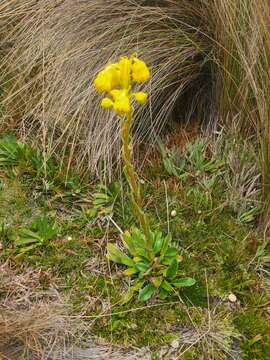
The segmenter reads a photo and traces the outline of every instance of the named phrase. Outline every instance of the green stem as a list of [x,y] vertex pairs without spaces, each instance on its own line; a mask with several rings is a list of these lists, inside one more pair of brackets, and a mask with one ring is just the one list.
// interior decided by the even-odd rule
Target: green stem
[[131,190],[131,196],[135,214],[139,221],[142,230],[145,236],[145,244],[151,258],[153,257],[150,229],[147,217],[143,210],[142,205],[142,201],[140,189],[135,170],[132,161],[132,149],[131,128],[133,121],[133,116],[131,111],[122,121],[121,131],[122,145],[122,154],[124,162],[124,171]]

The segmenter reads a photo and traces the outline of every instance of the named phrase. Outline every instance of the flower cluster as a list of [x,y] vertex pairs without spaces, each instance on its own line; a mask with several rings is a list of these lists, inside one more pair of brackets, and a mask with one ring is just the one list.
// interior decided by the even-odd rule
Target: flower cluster
[[94,84],[98,92],[102,92],[108,93],[109,96],[102,99],[101,106],[106,109],[113,108],[116,113],[120,115],[131,113],[132,109],[131,101],[133,97],[140,104],[147,102],[147,94],[143,92],[132,92],[132,86],[135,83],[141,84],[148,80],[150,76],[150,71],[146,64],[141,60],[134,56],[129,57],[121,57],[117,63],[107,65],[103,70],[99,72],[95,79]]

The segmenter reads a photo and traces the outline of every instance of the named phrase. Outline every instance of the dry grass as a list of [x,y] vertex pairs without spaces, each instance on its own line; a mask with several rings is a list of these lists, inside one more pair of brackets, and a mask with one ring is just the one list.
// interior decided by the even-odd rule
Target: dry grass
[[216,155],[224,160],[227,165],[227,169],[223,174],[223,178],[225,181],[227,190],[226,193],[226,201],[225,206],[230,207],[233,211],[239,215],[255,207],[261,208],[261,177],[256,151],[252,143],[252,139],[249,137],[239,137],[239,126],[240,126],[236,118],[232,125],[228,128],[223,127],[215,138],[213,150]]
[[237,118],[241,125],[239,129],[244,134],[255,134],[261,168],[264,199],[268,199],[270,191],[270,141],[269,73],[270,57],[270,3],[264,0],[205,0],[189,1],[165,0],[161,1],[129,0],[58,1],[30,0],[3,0],[1,6],[0,25],[8,24],[1,36],[3,58],[0,69],[5,95],[4,103],[9,116],[4,123],[5,129],[8,125],[17,130],[22,137],[28,137],[42,147],[45,160],[54,152],[61,159],[69,158],[69,163],[84,171],[89,170],[97,174],[111,176],[119,159],[119,147],[118,124],[113,115],[100,109],[99,100],[92,86],[92,80],[99,69],[110,60],[115,60],[119,55],[136,52],[150,64],[152,69],[152,79],[145,89],[151,93],[151,102],[138,115],[135,129],[136,139],[155,139],[157,134],[171,119],[184,120],[196,117],[211,129],[220,123],[232,124]]
[[[34,137],[43,147],[45,156],[55,153],[66,156],[80,168],[82,164],[95,172],[100,173],[99,165],[107,170],[107,175],[111,175],[114,160],[118,158],[119,148],[118,125],[116,119],[110,114],[101,110],[99,104],[100,99],[94,92],[92,81],[98,70],[106,63],[122,54],[136,52],[150,64],[152,69],[152,79],[146,90],[151,91],[151,103],[141,112],[135,133],[142,138],[153,137],[171,117],[178,118],[189,117],[200,107],[208,118],[213,112],[206,111],[211,103],[207,98],[212,96],[212,77],[208,60],[210,56],[209,42],[205,34],[209,27],[207,11],[203,1],[192,2],[185,0],[180,2],[168,0],[149,5],[144,1],[114,1],[97,0],[89,2],[68,0],[62,1],[55,7],[55,1],[38,1],[26,3],[30,8],[21,15],[8,35],[7,42],[12,44],[2,63],[2,72],[5,76],[5,105],[13,115],[19,119],[17,126],[22,136]],[[192,99],[188,105],[186,99]]]
[[49,275],[29,268],[22,269],[21,271],[14,269],[11,263],[7,262],[0,266],[0,307],[1,311],[0,320],[0,354],[6,359],[41,359],[54,358],[53,354],[57,353],[57,359],[64,358],[64,354],[71,350],[70,340],[73,339],[78,327],[79,323],[71,319],[68,315],[68,309],[66,302],[52,286],[51,291],[46,292],[42,291],[42,282]]
[[237,118],[237,122],[241,124],[241,132],[246,135],[255,134],[258,146],[258,158],[260,163],[262,178],[264,200],[269,200],[270,182],[269,174],[270,170],[270,111],[269,102],[270,92],[269,88],[270,80],[270,75],[269,71],[270,63],[270,33],[269,29],[270,17],[270,2],[262,0],[257,1],[253,0],[238,1],[234,0],[223,1],[225,2],[216,1],[216,17],[219,24],[217,39],[220,45],[220,52],[219,56],[221,64],[223,88],[220,106],[221,116],[225,119],[233,121]]
[[217,360],[234,359],[241,359],[239,347],[238,348],[241,337],[239,333],[233,328],[231,317],[229,313],[220,309],[220,306],[217,306],[212,309],[204,309],[204,310],[197,308],[192,316],[202,319],[197,324],[181,329],[179,337],[176,339],[179,345],[177,349],[165,347],[160,351],[160,359],[168,360],[171,359],[183,359],[187,354],[193,359],[213,359]]

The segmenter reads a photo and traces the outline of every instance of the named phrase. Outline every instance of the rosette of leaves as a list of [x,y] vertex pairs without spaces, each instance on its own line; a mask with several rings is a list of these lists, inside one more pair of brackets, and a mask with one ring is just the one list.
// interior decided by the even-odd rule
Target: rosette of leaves
[[151,240],[152,252],[145,248],[145,243],[144,234],[137,228],[133,228],[130,232],[126,231],[123,235],[123,244],[128,253],[123,252],[119,247],[114,244],[108,244],[108,258],[114,262],[125,266],[124,275],[133,278],[132,285],[124,297],[122,303],[128,302],[136,292],[139,292],[138,299],[143,302],[148,300],[158,293],[160,299],[164,299],[172,294],[176,294],[180,288],[191,286],[195,284],[195,279],[188,277],[182,278],[178,276],[179,264],[181,259],[176,248],[171,245],[171,234],[165,236],[159,231],[151,232]]
[[107,186],[101,183],[96,186],[93,195],[92,208],[87,210],[87,212],[90,217],[103,216],[112,215],[115,211],[115,209],[117,213],[119,211],[118,207],[116,210],[114,205],[119,205],[117,201],[121,190],[120,184],[117,182],[115,182],[109,186]]
[[54,219],[49,218],[45,216],[36,218],[32,224],[28,227],[24,227],[20,229],[16,235],[11,236],[11,238],[14,242],[17,252],[20,254],[28,253],[37,249],[48,243],[48,241],[52,239],[57,236],[59,229]]

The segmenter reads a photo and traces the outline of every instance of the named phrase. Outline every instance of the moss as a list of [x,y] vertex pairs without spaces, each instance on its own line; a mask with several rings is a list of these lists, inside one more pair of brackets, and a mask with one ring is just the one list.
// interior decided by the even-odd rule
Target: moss
[[185,324],[189,324],[190,320],[186,310],[182,307],[180,303],[176,305],[167,305],[162,303],[158,306],[146,307],[139,303],[134,303],[126,308],[124,307],[113,309],[111,317],[104,317],[96,320],[96,324],[94,328],[95,332],[101,336],[106,338],[110,336],[114,342],[120,344],[141,346],[154,345],[171,342],[177,335],[176,327],[180,323],[182,327]]
[[269,360],[270,348],[270,330],[269,315],[266,309],[254,308],[250,307],[241,310],[235,317],[234,322],[235,325],[239,331],[244,337],[241,347],[243,354],[244,359]]
[[0,192],[0,222],[7,222],[11,224],[18,225],[26,221],[31,217],[33,210],[28,204],[28,200],[25,194],[22,190],[20,184],[16,179],[11,179],[3,176],[2,181],[2,186]]
[[[201,175],[197,177],[193,174],[178,178],[159,173],[159,165],[151,168],[153,180],[141,185],[152,228],[172,233],[174,245],[178,248],[182,259],[179,269],[179,276],[193,276],[197,283],[192,287],[181,290],[178,296],[171,297],[165,302],[161,302],[157,299],[147,304],[141,304],[135,298],[127,305],[120,305],[123,293],[126,289],[126,283],[120,275],[122,268],[111,263],[110,270],[104,256],[106,249],[106,239],[112,241],[119,240],[118,228],[111,224],[103,208],[94,216],[87,211],[93,207],[91,200],[97,187],[93,185],[82,184],[76,176],[72,177],[66,182],[59,179],[57,168],[50,167],[50,179],[48,187],[44,189],[41,179],[33,169],[21,169],[23,174],[19,179],[13,171],[1,173],[0,202],[0,223],[10,224],[9,228],[0,232],[4,245],[9,251],[4,258],[8,255],[14,262],[19,261],[14,255],[14,244],[8,235],[9,230],[15,232],[31,223],[39,213],[54,218],[58,226],[58,235],[41,247],[27,254],[20,260],[35,267],[47,270],[58,277],[60,290],[69,296],[74,314],[82,313],[89,317],[90,331],[98,336],[116,343],[138,346],[152,345],[154,349],[164,343],[168,343],[181,332],[182,327],[202,324],[207,306],[215,307],[216,300],[225,302],[215,310],[222,315],[225,308],[228,313],[227,296],[232,291],[240,302],[233,310],[234,324],[243,336],[242,349],[246,359],[267,359],[270,349],[267,337],[269,336],[268,315],[265,306],[269,297],[253,264],[257,246],[261,241],[255,229],[250,225],[241,223],[224,203],[226,186],[220,177],[208,191],[201,185]],[[125,229],[134,223],[127,192],[118,196],[119,183],[109,185],[114,203],[110,214],[121,229]],[[200,346],[185,353],[185,359],[199,359],[202,355]],[[170,216],[172,210],[176,210],[176,216]],[[44,288],[50,283],[44,280]]]

